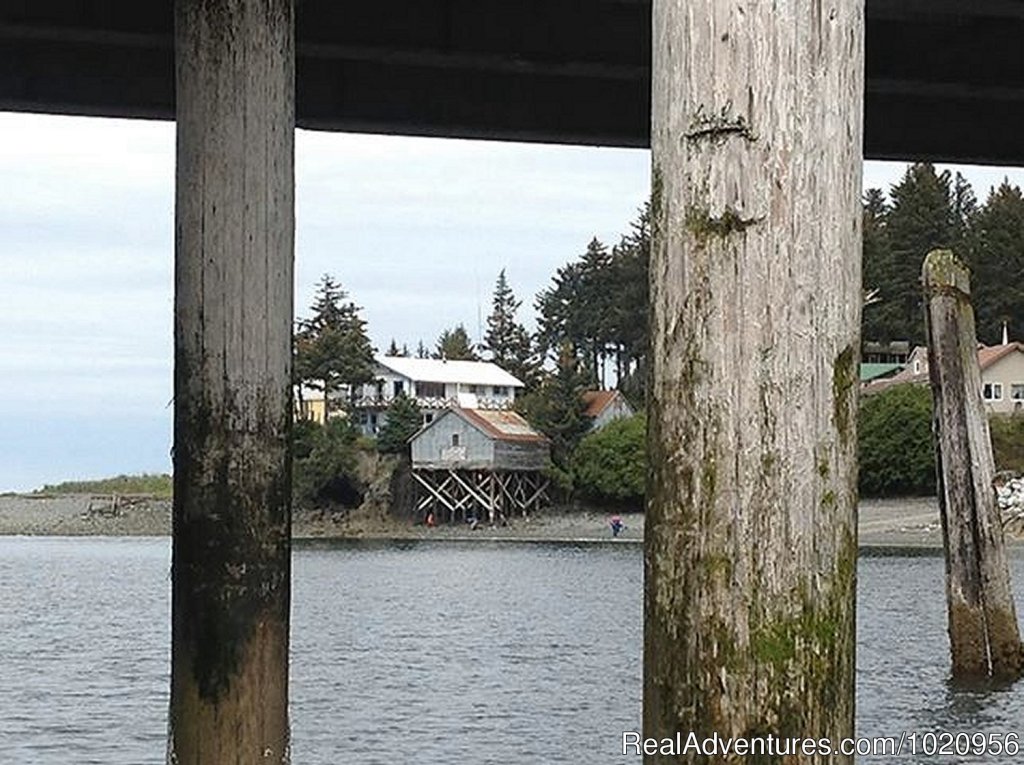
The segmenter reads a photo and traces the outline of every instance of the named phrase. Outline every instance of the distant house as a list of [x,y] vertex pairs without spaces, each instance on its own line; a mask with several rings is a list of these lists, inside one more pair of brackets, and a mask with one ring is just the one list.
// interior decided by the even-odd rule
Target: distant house
[[548,439],[536,431],[518,414],[511,411],[483,410],[452,407],[439,415],[410,439],[413,468],[479,470],[543,470],[548,464],[550,451]]
[[546,507],[548,480],[544,472],[549,463],[549,440],[533,429],[518,413],[506,410],[493,410],[452,407],[439,414],[410,439],[413,477],[417,488],[415,513],[419,518],[431,513],[438,522],[454,522],[485,518],[492,523],[505,520],[512,514],[525,515]]
[[619,390],[603,390],[601,391],[588,391],[583,393],[583,398],[586,408],[584,413],[591,421],[590,430],[597,430],[616,419],[632,417],[636,411]]
[[[981,376],[983,402],[990,413],[1008,414],[1024,409],[1024,344],[1016,342],[992,346],[980,346],[977,352]],[[887,378],[870,382],[863,387],[863,392],[868,395],[882,391],[894,385],[905,383],[920,384],[929,384],[928,356],[926,347],[918,346],[909,355],[906,365],[900,372]]]
[[424,424],[428,424],[437,416],[450,407],[498,410],[511,408],[517,392],[525,384],[495,364],[488,362],[380,356],[375,361],[375,381],[362,387],[353,398],[352,404],[359,427],[366,435],[375,435],[385,422],[387,408],[397,396],[404,395],[415,399],[424,414]]
[[898,364],[902,365],[906,363],[911,352],[910,343],[906,341],[878,342],[874,341],[865,341],[862,345],[862,361],[867,364]]
[[323,391],[304,386],[296,386],[293,394],[294,398],[295,416],[297,420],[308,420],[321,424],[325,422],[326,411],[325,406],[325,399]]
[[860,382],[864,384],[891,377],[899,373],[905,366],[900,363],[861,363],[860,368]]

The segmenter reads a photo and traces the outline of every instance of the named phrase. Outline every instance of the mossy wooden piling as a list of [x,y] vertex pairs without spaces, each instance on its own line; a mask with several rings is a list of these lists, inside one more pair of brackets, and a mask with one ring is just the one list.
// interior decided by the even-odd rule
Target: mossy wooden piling
[[[651,466],[645,557],[644,736],[662,738],[695,731],[699,737],[767,735],[836,739],[853,733],[856,518],[856,418],[861,296],[860,258],[864,3],[854,0],[820,4],[654,0],[653,11],[652,220],[652,359],[649,435]],[[644,762],[737,763],[739,758],[657,755]],[[787,763],[850,763],[850,758],[799,755]]]
[[175,345],[172,666],[168,761],[177,765],[288,763],[288,652],[290,589],[290,512],[291,346],[294,216],[294,41],[293,0],[176,0],[177,165],[175,224]]
[[926,319],[936,450],[938,490],[946,563],[946,588],[952,673],[954,678],[969,679],[992,676],[1003,679],[1019,678],[1024,670],[1024,660],[1006,558],[1003,533],[994,485],[995,470],[988,423],[982,400],[980,371],[968,269],[949,250],[934,250],[925,259],[921,277],[927,302]]

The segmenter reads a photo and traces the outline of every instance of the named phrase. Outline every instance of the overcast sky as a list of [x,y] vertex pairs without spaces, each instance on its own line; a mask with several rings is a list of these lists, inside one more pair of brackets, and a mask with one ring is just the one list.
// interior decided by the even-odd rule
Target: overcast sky
[[[0,113],[0,490],[28,490],[48,482],[129,472],[168,471],[170,466],[174,132],[171,124]],[[442,330],[461,322],[475,338],[480,315],[485,320],[495,279],[502,268],[524,305],[524,319],[530,320],[533,299],[558,267],[581,253],[593,235],[612,244],[626,231],[648,191],[649,153],[644,151],[298,132],[296,144],[297,180],[296,306],[301,313],[310,302],[316,280],[326,271],[336,276],[363,310],[373,342],[383,351],[392,337],[414,349],[420,338],[430,347]],[[1022,170],[961,168],[981,201],[1004,176],[1024,186]],[[888,188],[903,173],[903,164],[867,163],[864,185]]]

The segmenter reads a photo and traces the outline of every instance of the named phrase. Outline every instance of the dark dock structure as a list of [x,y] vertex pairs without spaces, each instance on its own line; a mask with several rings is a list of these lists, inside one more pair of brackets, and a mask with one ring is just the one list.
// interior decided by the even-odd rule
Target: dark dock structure
[[294,128],[652,148],[652,390],[649,411],[651,472],[645,557],[644,734],[658,737],[689,729],[728,736],[760,731],[811,738],[847,736],[852,733],[856,371],[859,359],[861,174],[862,157],[1024,164],[1024,56],[1024,4],[1008,0],[837,0],[826,4],[645,0],[406,0],[366,3],[303,0],[8,0],[0,6],[0,110],[177,120],[175,243],[175,397],[172,679],[169,760],[176,763],[288,763],[288,687],[292,271],[294,240]]

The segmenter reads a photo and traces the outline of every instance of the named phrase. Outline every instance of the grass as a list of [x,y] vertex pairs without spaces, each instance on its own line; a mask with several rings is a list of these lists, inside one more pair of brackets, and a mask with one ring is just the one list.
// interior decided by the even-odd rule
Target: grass
[[150,495],[159,498],[170,498],[172,494],[172,477],[167,474],[141,474],[137,475],[123,475],[93,480],[71,481],[45,485],[34,493],[39,494],[137,494]]

